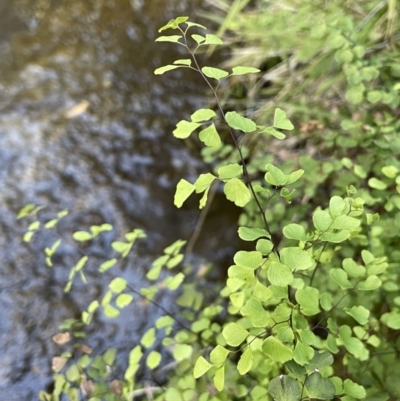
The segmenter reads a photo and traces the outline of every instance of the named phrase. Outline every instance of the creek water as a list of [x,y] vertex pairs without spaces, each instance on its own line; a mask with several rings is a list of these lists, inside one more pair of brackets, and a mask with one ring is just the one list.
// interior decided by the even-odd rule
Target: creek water
[[[198,155],[172,136],[175,123],[206,103],[206,88],[197,76],[177,71],[160,78],[153,75],[154,69],[181,57],[173,45],[154,43],[158,27],[177,15],[190,15],[193,21],[202,1],[157,0],[0,0],[0,259],[0,400],[36,401],[38,392],[51,384],[51,358],[62,351],[51,339],[64,319],[78,316],[93,298],[101,299],[110,277],[99,274],[95,263],[89,264],[86,270],[88,284],[76,283],[69,294],[63,292],[70,268],[78,259],[79,251],[70,239],[71,232],[106,222],[114,225],[114,230],[96,240],[85,250],[100,261],[111,257],[110,241],[133,228],[143,228],[149,237],[136,246],[119,271],[136,288],[140,288],[152,261],[161,254],[163,248],[179,238],[189,240],[198,218],[197,202],[191,202],[180,211],[172,205],[176,182],[183,177],[192,181],[200,171],[207,171]],[[138,333],[143,333],[161,312],[152,307],[138,308],[136,304],[114,322],[100,317],[89,327],[87,344],[98,353],[111,346],[119,349],[122,361],[138,340]],[[190,258],[195,265],[210,260],[215,263],[214,271],[225,268],[236,247],[234,227],[237,217],[236,209],[217,197],[207,219],[206,227]],[[54,267],[46,267],[43,249],[59,238],[50,232],[34,236],[30,244],[21,241],[27,222],[15,220],[18,212],[27,203],[47,205],[41,216],[51,218],[58,210],[67,209],[71,212],[59,225],[58,231],[64,240],[54,259]],[[173,308],[173,294],[162,301],[164,306]]]

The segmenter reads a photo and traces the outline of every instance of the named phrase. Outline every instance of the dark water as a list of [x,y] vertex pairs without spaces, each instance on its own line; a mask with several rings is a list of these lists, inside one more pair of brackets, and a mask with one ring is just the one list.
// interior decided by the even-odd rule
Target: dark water
[[[0,259],[0,400],[36,400],[38,391],[51,383],[51,358],[61,351],[51,340],[61,322],[68,317],[77,317],[90,300],[100,297],[109,278],[99,275],[96,263],[87,265],[88,286],[77,283],[69,294],[63,293],[69,269],[78,259],[79,251],[69,239],[71,232],[106,222],[114,224],[115,230],[92,244],[86,251],[99,259],[111,257],[110,240],[134,228],[143,228],[149,237],[137,246],[120,271],[138,289],[152,260],[161,253],[163,248],[178,238],[189,239],[198,218],[195,202],[179,211],[172,204],[175,183],[183,177],[193,181],[204,166],[197,156],[171,135],[176,122],[190,114],[207,101],[205,87],[195,76],[184,75],[179,71],[161,78],[153,76],[153,70],[180,56],[172,45],[154,43],[158,27],[175,16],[188,14],[194,19],[202,1],[156,0],[0,0]],[[98,350],[113,346],[126,354],[136,343],[137,337],[160,312],[150,307],[125,311],[122,318],[107,324],[100,318],[90,330],[88,344]],[[219,203],[218,195],[207,222],[207,235],[200,238],[192,256],[193,263],[202,263],[200,256],[214,260],[222,270],[233,252],[235,233],[225,234],[220,228],[236,221],[235,209]],[[41,215],[48,218],[61,209],[69,209],[71,214],[60,223],[59,231],[64,239],[53,268],[45,267],[43,249],[57,238],[54,234],[39,235],[28,245],[20,240],[27,223],[16,221],[16,214],[27,202],[49,206]],[[167,298],[163,304],[173,307],[173,300]]]

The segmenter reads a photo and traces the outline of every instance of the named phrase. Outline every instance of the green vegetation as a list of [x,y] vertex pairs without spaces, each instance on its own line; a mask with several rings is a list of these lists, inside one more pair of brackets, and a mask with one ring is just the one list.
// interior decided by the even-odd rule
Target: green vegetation
[[[200,74],[215,97],[215,107],[196,110],[189,119],[178,122],[173,134],[180,139],[200,140],[203,157],[212,166],[192,183],[182,178],[177,186],[174,202],[180,208],[191,195],[200,194],[199,209],[205,208],[210,191],[221,185],[227,199],[242,208],[237,235],[244,241],[243,250],[237,250],[224,287],[215,292],[214,301],[205,299],[189,266],[182,266],[184,241],[178,241],[166,248],[147,273],[150,286],[136,290],[123,278],[115,275],[102,299],[92,301],[79,319],[65,321],[56,342],[74,341],[74,352],[66,352],[54,359],[54,389],[51,395],[41,391],[41,401],[62,399],[117,400],[147,399],[175,401],[275,400],[279,401],[320,400],[358,400],[388,401],[400,399],[400,340],[399,251],[400,221],[400,147],[398,114],[400,65],[396,39],[399,31],[396,1],[355,3],[293,2],[274,4],[261,1],[258,9],[244,9],[245,2],[235,1],[220,31],[236,50],[223,69],[200,65],[198,53],[224,44],[218,36],[203,33],[206,28],[181,16],[162,27],[158,42],[171,42],[183,47],[189,56],[156,69],[157,76],[181,67]],[[85,329],[96,312],[114,319],[124,307],[134,306],[134,298],[157,304],[164,312],[131,351],[124,375],[115,378],[116,350],[110,349],[103,354],[87,351],[82,345]],[[99,272],[114,270],[138,240],[146,234],[137,228],[111,245],[117,256],[100,264]],[[34,216],[24,239],[29,242],[39,229],[53,229],[66,212],[60,212],[52,221],[40,222],[37,206],[29,205],[18,216]],[[179,312],[173,316],[157,303],[157,296],[164,291],[179,291]],[[140,367],[168,376],[162,383],[145,389],[138,373]],[[84,269],[91,255],[82,255],[71,270],[65,290],[70,291],[77,275],[85,282]],[[75,241],[84,243],[113,228],[105,224],[72,234]],[[44,249],[49,267],[60,241]]]

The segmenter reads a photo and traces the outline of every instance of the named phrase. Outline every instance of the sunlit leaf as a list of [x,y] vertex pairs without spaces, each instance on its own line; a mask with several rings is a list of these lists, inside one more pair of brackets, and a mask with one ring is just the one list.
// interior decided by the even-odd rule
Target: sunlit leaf
[[250,347],[247,347],[243,353],[242,354],[237,365],[237,367],[239,374],[244,375],[249,372],[252,367],[254,359],[252,351]]
[[82,231],[78,231],[74,233],[73,232],[73,237],[75,241],[81,242],[86,241],[92,239],[92,234],[88,233],[90,232]]
[[99,268],[99,272],[104,272],[111,268],[116,264],[118,260],[115,258],[108,260],[102,263]]
[[243,343],[243,341],[248,337],[249,333],[243,326],[237,323],[230,323],[226,326],[225,326],[222,332],[224,338],[228,345],[233,346],[237,346]]
[[251,199],[251,195],[250,191],[246,186],[240,179],[236,178],[232,178],[225,184],[224,188],[224,192],[228,200],[233,202],[240,207],[244,207]]
[[174,65],[183,65],[190,66],[192,62],[192,60],[190,59],[178,59],[173,62]]
[[255,131],[257,130],[257,126],[251,119],[244,117],[238,113],[233,111],[225,113],[225,118],[229,126],[234,129],[240,130],[246,133],[250,133]]
[[157,68],[154,72],[155,75],[160,75],[164,74],[164,73],[178,68],[182,68],[182,66],[176,65],[168,65],[161,67]]
[[210,187],[210,186],[216,178],[213,174],[209,173],[205,173],[207,174],[200,174],[200,175],[193,185],[195,186],[196,193],[200,193],[204,191]]
[[222,391],[224,389],[225,373],[225,367],[223,364],[221,367],[216,370],[214,377],[213,382],[215,386],[218,391]]
[[273,360],[278,363],[284,363],[292,359],[293,355],[293,351],[273,336],[269,336],[263,343],[262,350]]
[[180,39],[183,37],[180,35],[172,35],[168,36],[161,36],[159,37],[154,41],[159,42],[179,42],[179,38]]
[[295,129],[293,125],[287,117],[285,112],[278,108],[275,110],[273,126],[279,129],[291,130]]
[[181,121],[177,123],[176,128],[173,132],[173,135],[177,138],[181,139],[185,139],[189,137],[193,131],[197,129],[201,124],[198,123],[181,120]]
[[204,42],[201,44],[205,44],[222,45],[223,43],[223,41],[218,37],[212,34],[206,34],[206,38]]
[[214,124],[212,122],[212,124],[199,132],[199,138],[205,145],[209,147],[213,147],[217,148],[221,146],[221,140],[219,135]]
[[123,308],[129,305],[132,301],[133,300],[133,296],[129,294],[120,294],[116,299],[116,304],[119,308]]
[[115,293],[120,293],[126,289],[127,283],[126,279],[120,277],[116,277],[108,284],[109,289]]
[[191,36],[194,41],[198,44],[200,45],[201,44],[205,41],[205,37],[201,35],[196,34],[192,34]]
[[237,67],[233,67],[232,70],[233,71],[231,75],[233,76],[236,75],[242,75],[256,73],[260,72],[259,68],[240,66],[235,66]]
[[146,365],[152,370],[158,367],[161,361],[161,354],[158,352],[153,350],[153,351],[150,352],[146,360]]
[[204,121],[208,121],[212,118],[216,116],[216,114],[213,110],[209,109],[200,109],[191,115],[191,118],[192,122],[198,123]]
[[224,364],[225,361],[230,352],[230,351],[223,347],[219,345],[218,345],[211,351],[210,356],[210,360],[215,366],[219,366],[223,364]]
[[228,76],[229,74],[228,72],[217,68],[211,67],[206,67],[208,66],[204,67],[201,70],[206,77],[211,78],[218,80],[219,80]]
[[242,240],[249,241],[253,241],[259,238],[264,237],[268,237],[269,239],[269,235],[268,233],[265,229],[259,228],[239,227],[238,232],[239,236]]
[[196,188],[194,185],[183,179],[181,179],[177,185],[177,187],[174,198],[174,205],[179,208],[180,208],[189,196],[194,192]]
[[204,375],[213,365],[208,362],[201,356],[197,359],[193,372],[193,375],[196,379]]

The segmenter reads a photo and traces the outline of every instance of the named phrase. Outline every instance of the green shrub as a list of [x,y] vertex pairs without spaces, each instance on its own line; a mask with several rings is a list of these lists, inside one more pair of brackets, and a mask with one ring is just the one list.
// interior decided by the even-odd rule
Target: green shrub
[[[398,242],[399,176],[400,165],[396,158],[396,123],[389,111],[396,101],[397,93],[382,108],[381,125],[349,124],[353,121],[335,120],[335,115],[326,116],[326,133],[310,133],[310,147],[323,151],[319,159],[303,153],[300,157],[282,157],[281,149],[289,151],[282,140],[292,129],[296,134],[290,137],[304,139],[287,117],[283,108],[293,111],[294,121],[301,123],[294,110],[295,101],[277,107],[263,123],[235,111],[227,111],[221,100],[220,82],[260,76],[257,66],[246,67],[236,64],[231,70],[199,65],[198,50],[208,46],[222,45],[221,39],[211,34],[203,34],[204,27],[189,21],[187,17],[178,17],[161,28],[160,32],[172,29],[174,34],[160,37],[156,41],[174,43],[185,48],[189,57],[156,69],[157,76],[180,67],[199,73],[215,96],[217,108],[196,110],[188,120],[179,121],[173,133],[176,138],[185,139],[198,133],[199,141],[204,144],[204,157],[213,164],[213,170],[200,175],[193,184],[182,178],[177,185],[174,202],[178,208],[193,194],[201,194],[199,208],[204,208],[212,186],[222,185],[227,199],[244,209],[239,221],[238,236],[252,245],[252,250],[238,250],[229,269],[226,284],[212,302],[205,297],[196,279],[188,266],[174,273],[182,263],[184,241],[178,241],[165,249],[163,255],[154,261],[147,275],[150,285],[141,289],[133,289],[126,280],[116,274],[102,299],[92,301],[82,314],[81,320],[70,319],[62,325],[59,338],[74,339],[74,352],[63,353],[52,362],[56,371],[52,395],[41,391],[40,400],[60,400],[64,395],[71,400],[129,400],[142,396],[162,401],[259,400],[295,401],[317,399],[366,400],[391,400],[400,397],[400,385],[396,379],[400,366],[399,358],[400,300],[398,293],[399,254],[395,247]],[[121,309],[133,304],[134,297],[158,305],[164,312],[131,351],[123,377],[113,377],[113,369],[116,363],[116,350],[110,349],[103,354],[85,352],[79,341],[95,313],[102,313],[111,318],[118,316]],[[142,230],[136,229],[111,245],[117,255],[98,266],[100,273],[112,269],[128,254],[136,240],[146,237]],[[349,65],[356,59],[362,60],[365,55],[351,47],[337,27],[335,39],[327,35],[329,43],[337,41],[331,56]],[[161,290],[181,291],[177,303],[182,309],[175,315],[170,314],[156,300]],[[168,379],[159,385],[145,389],[137,372],[142,365],[155,374],[167,371]],[[53,220],[45,223],[36,218],[30,225],[24,239],[28,242],[40,228],[52,229],[67,212],[62,212]],[[88,241],[112,228],[108,223],[72,234],[76,242]],[[77,275],[85,282],[84,269],[91,255],[83,255],[71,270],[65,290],[69,292]],[[49,267],[60,241],[44,249]],[[38,208],[30,205],[19,214],[37,216]],[[340,37],[342,50],[349,48],[350,55],[337,55]],[[161,350],[156,338],[159,332],[163,337]],[[248,138],[263,144],[250,147]],[[372,68],[369,60],[357,68]],[[300,17],[300,25],[305,29],[309,26]],[[369,95],[371,102],[373,108],[377,97]],[[377,79],[375,69],[369,72]],[[332,157],[327,160],[327,149]]]

